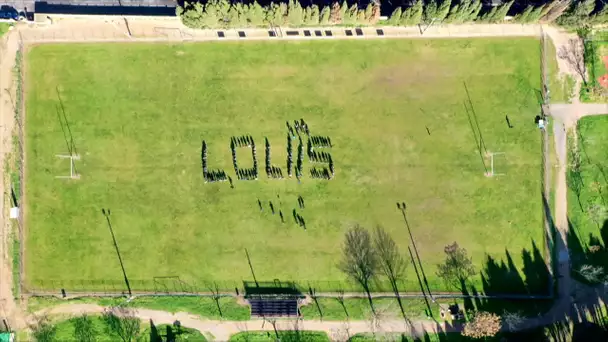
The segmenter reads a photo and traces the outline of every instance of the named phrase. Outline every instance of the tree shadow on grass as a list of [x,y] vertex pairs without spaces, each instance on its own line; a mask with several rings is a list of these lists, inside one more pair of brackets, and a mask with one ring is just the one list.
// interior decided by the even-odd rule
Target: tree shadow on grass
[[[518,313],[524,316],[536,316],[547,311],[551,306],[553,301],[549,299],[540,299],[518,298],[531,295],[549,296],[551,291],[550,287],[551,281],[549,270],[541,252],[534,241],[531,241],[531,248],[521,250],[521,256],[523,263],[521,270],[516,266],[518,262],[513,258],[512,253],[505,249],[505,257],[501,260],[487,254],[484,267],[481,272],[482,286],[481,292],[475,286],[462,284],[462,294],[469,297],[464,300],[465,310],[484,311],[502,315],[506,312]],[[503,296],[508,298],[500,299],[479,298],[480,294],[492,296]]]
[[150,326],[149,342],[162,342],[162,338],[159,333],[157,328],[152,320],[152,319],[149,320]]
[[[570,251],[572,276],[576,279],[585,283],[593,285],[604,281],[606,272],[608,269],[608,220],[605,220],[599,230],[599,237],[590,233],[586,238],[579,236],[580,232],[576,224],[568,219],[569,228],[568,239],[568,246]],[[595,280],[591,279],[582,272],[583,268],[590,266],[596,268],[601,268],[603,276]]]
[[531,241],[531,249],[522,249],[520,253],[523,263],[523,268],[520,272],[510,252],[505,249],[505,258],[499,261],[491,256],[487,256],[484,270],[481,275],[484,293],[489,295],[498,294],[533,295],[548,295],[548,291],[550,282],[550,273],[545,259],[534,241]]

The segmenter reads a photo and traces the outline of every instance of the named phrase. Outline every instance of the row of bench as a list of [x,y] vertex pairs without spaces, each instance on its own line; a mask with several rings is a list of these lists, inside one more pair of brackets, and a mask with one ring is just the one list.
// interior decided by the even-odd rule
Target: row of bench
[[[317,37],[333,37],[333,33],[332,30],[287,30],[283,32],[279,29],[275,30],[268,30],[268,37],[277,37],[285,35],[291,37],[299,36],[310,37],[314,36]],[[345,29],[344,32],[346,36],[363,36],[363,31],[360,27],[355,29]],[[245,31],[237,31],[238,37],[241,38],[247,38],[247,35]],[[225,38],[226,34],[225,31],[217,31],[218,38]],[[378,36],[383,36],[384,34],[383,29],[376,29],[375,31]]]

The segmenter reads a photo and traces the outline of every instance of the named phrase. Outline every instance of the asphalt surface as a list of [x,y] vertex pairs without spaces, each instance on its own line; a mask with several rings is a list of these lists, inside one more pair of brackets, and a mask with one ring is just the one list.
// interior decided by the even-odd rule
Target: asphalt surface
[[0,5],[3,9],[6,6],[16,9],[17,11],[38,12],[75,14],[121,14],[125,12],[131,13],[141,11],[141,14],[151,14],[147,11],[154,12],[158,12],[159,15],[175,15],[174,10],[177,4],[177,0],[48,0],[44,1],[34,0],[0,0]]

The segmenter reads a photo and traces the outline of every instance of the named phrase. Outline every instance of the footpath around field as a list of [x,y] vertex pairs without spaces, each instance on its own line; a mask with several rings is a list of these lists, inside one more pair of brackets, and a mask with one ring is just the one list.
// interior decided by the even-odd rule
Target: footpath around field
[[[174,42],[219,40],[216,30],[190,30],[175,22],[155,21],[129,21],[118,19],[109,21],[95,20],[80,20],[60,22],[46,26],[25,25],[10,33],[5,39],[0,62],[0,80],[4,89],[11,89],[13,64],[19,40],[28,43],[83,42]],[[575,95],[571,105],[559,104],[551,105],[549,109],[554,117],[553,129],[559,164],[555,200],[554,222],[560,237],[557,244],[559,266],[557,271],[558,299],[550,312],[539,318],[526,320],[520,328],[532,328],[570,319],[580,321],[585,319],[584,311],[588,303],[592,304],[605,299],[606,293],[603,288],[584,287],[570,279],[569,256],[566,241],[568,231],[566,197],[566,129],[573,127],[580,116],[606,113],[606,105],[581,105]],[[346,36],[343,28],[330,28],[337,34],[327,37],[281,36],[288,39],[356,39],[379,38],[424,38],[524,36],[539,36],[541,31],[540,25],[525,25],[499,24],[487,25],[433,26],[421,35],[417,27],[403,28],[383,28],[383,36],[378,35],[375,28],[363,28],[363,36]],[[351,335],[362,332],[384,331],[421,335],[425,332],[460,331],[461,326],[448,326],[430,321],[414,321],[407,325],[404,321],[393,321],[381,322],[372,327],[368,321],[335,322],[298,321],[298,329],[324,331],[333,339],[342,330]],[[271,330],[275,328],[267,322],[256,320],[241,322],[204,320],[185,313],[172,314],[167,312],[150,310],[137,310],[137,316],[143,319],[150,319],[159,324],[180,320],[183,325],[213,334],[217,340],[226,340],[230,334],[250,330]],[[10,223],[3,217],[2,250],[3,259],[0,269],[0,301],[13,329],[24,329],[32,317],[26,317],[13,298],[10,260],[7,245]],[[0,127],[3,153],[11,150],[11,133],[14,123],[13,108],[5,90],[0,95]],[[104,308],[96,305],[61,305],[46,312],[52,314],[101,313]],[[573,36],[553,28],[544,28],[558,50]],[[243,30],[248,39],[258,39],[279,40],[268,36],[268,30]],[[580,89],[580,80],[570,67],[558,58],[560,72],[577,80],[575,90]],[[294,329],[294,321],[279,321],[275,329]],[[227,30],[224,39],[240,40],[238,30]],[[5,154],[1,153],[0,158],[4,159]]]
[[[136,317],[146,321],[152,320],[155,324],[173,324],[176,320],[180,322],[182,326],[198,330],[203,333],[208,332],[218,341],[227,341],[230,336],[240,332],[257,331],[291,330],[310,331],[323,331],[333,340],[342,340],[346,336],[352,336],[356,334],[373,332],[378,333],[401,333],[416,336],[422,336],[426,333],[457,332],[461,331],[461,326],[452,326],[431,321],[416,321],[409,323],[402,320],[391,320],[375,322],[367,321],[351,321],[347,322],[308,320],[278,320],[274,322],[267,320],[257,319],[246,321],[230,321],[208,320],[201,319],[191,314],[180,312],[174,314],[163,311],[136,309]],[[79,314],[83,313],[100,314],[107,308],[92,304],[76,304],[72,305],[62,305],[43,311],[45,314],[52,315]]]

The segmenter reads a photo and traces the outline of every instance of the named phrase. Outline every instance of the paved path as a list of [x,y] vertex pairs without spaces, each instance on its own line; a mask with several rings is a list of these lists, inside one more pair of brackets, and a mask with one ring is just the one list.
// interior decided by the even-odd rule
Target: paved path
[[[19,35],[27,43],[81,42],[111,42],[173,42],[219,40],[216,30],[191,30],[174,21],[142,21],[119,19],[105,21],[93,20],[67,21],[41,27],[27,26],[19,28]],[[556,104],[550,107],[555,120],[554,129],[559,165],[556,194],[555,223],[562,241],[557,243],[558,254],[560,258],[558,286],[558,300],[549,313],[537,319],[526,320],[522,327],[532,327],[550,324],[571,317],[574,310],[572,301],[574,284],[570,279],[567,245],[567,217],[565,172],[567,151],[566,136],[561,124],[571,127],[581,116],[600,113],[603,107],[599,105],[581,105],[576,98],[571,105]],[[383,36],[379,36],[374,28],[363,28],[363,37],[348,37],[342,29],[333,28],[334,35],[330,37],[304,37],[303,28],[298,36],[281,37],[291,39],[353,39],[386,38],[424,38],[522,36],[539,36],[541,26],[504,24],[498,25],[481,25],[440,26],[430,27],[422,36],[417,28],[383,28]],[[378,331],[399,332],[418,335],[424,332],[459,331],[460,327],[447,326],[429,321],[416,321],[406,324],[402,321],[388,321],[375,324],[365,321],[338,322],[298,321],[299,330],[325,330],[334,340],[342,340],[340,333],[346,332],[350,335],[357,333]],[[185,313],[172,313],[150,310],[138,310],[137,316],[145,320],[151,319],[156,323],[171,323],[178,319],[186,326],[211,333],[219,340],[226,340],[231,333],[250,330],[261,330],[272,331],[275,327],[267,322],[256,320],[240,322],[203,320]],[[72,314],[101,312],[104,308],[94,305],[63,305],[51,309],[50,314]],[[558,49],[576,36],[552,28],[544,28]],[[267,30],[244,30],[247,39],[280,39],[269,38]],[[3,92],[0,96],[3,109],[2,115],[8,127],[13,124],[9,112],[6,97]],[[7,307],[15,307],[9,288],[1,287],[0,297]],[[604,292],[586,288],[581,292],[591,301],[603,296]],[[557,59],[560,72],[579,78],[563,60]],[[295,323],[291,321],[276,322],[276,329],[293,329]],[[13,323],[14,328],[23,328],[27,322],[17,313]],[[223,40],[240,39],[236,30],[226,30]],[[14,60],[14,49],[5,49],[2,59],[6,61]],[[4,62],[0,67],[5,75],[10,74],[10,65]],[[10,284],[5,272],[0,283]],[[2,147],[8,150],[10,146],[5,140]],[[15,40],[18,34],[12,33],[9,40]],[[580,80],[575,88],[580,89]]]
[[[555,209],[553,218],[557,232],[556,243],[558,270],[558,298],[551,310],[547,313],[546,317],[552,317],[554,321],[561,321],[567,319],[579,322],[587,319],[588,312],[594,312],[600,303],[606,303],[606,290],[603,286],[591,287],[579,283],[571,279],[570,258],[567,244],[569,231],[567,197],[568,133],[576,129],[577,121],[585,116],[608,114],[608,104],[581,104],[579,97],[582,81],[581,77],[573,65],[558,57],[558,68],[562,76],[570,76],[575,80],[575,84],[572,97],[569,104],[557,103],[549,105],[549,113],[553,119],[553,131],[558,167],[555,185]],[[560,32],[552,28],[546,31],[553,41],[557,52],[569,45],[569,41],[576,40],[579,51],[582,55],[583,44],[576,35]],[[547,164],[553,161],[547,160]]]

